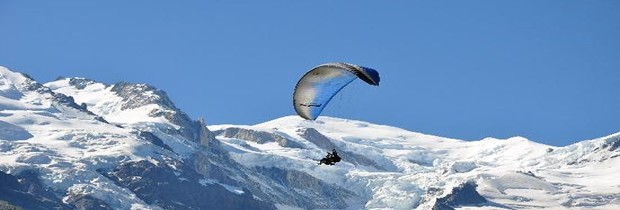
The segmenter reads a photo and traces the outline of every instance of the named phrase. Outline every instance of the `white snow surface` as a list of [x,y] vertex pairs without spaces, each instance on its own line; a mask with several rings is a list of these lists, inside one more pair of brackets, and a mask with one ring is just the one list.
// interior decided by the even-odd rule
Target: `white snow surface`
[[[479,193],[491,202],[502,204],[467,208],[495,209],[546,208],[562,209],[571,208],[620,209],[620,180],[616,178],[620,171],[620,157],[580,164],[569,164],[569,162],[588,156],[597,156],[591,151],[607,139],[620,137],[620,133],[563,147],[555,147],[533,142],[521,137],[502,139],[487,138],[479,141],[464,141],[416,133],[394,127],[358,121],[326,117],[320,117],[315,121],[308,121],[296,116],[289,116],[256,125],[218,125],[208,126],[212,131],[234,127],[274,133],[297,141],[304,145],[306,149],[286,148],[274,143],[261,144],[235,139],[220,137],[236,160],[240,163],[249,166],[270,166],[303,171],[330,183],[358,193],[367,200],[360,205],[368,209],[430,209],[438,197],[445,196],[455,187],[469,180],[477,181]],[[341,152],[352,152],[372,159],[384,169],[356,165],[345,160],[333,166],[317,165],[316,159],[324,157],[326,151],[317,147],[300,136],[300,131],[312,127],[329,138]],[[617,155],[620,151],[602,151],[609,157],[612,152]]]
[[173,157],[177,154],[162,149],[136,137],[134,127],[127,127],[123,128],[96,120],[90,115],[74,108],[55,103],[52,94],[28,90],[26,85],[36,82],[18,73],[10,71],[4,67],[0,67],[0,135],[0,170],[9,173],[17,173],[22,170],[33,169],[38,171],[44,184],[56,190],[66,193],[65,201],[72,194],[81,195],[90,195],[107,203],[115,209],[159,209],[159,207],[146,204],[131,191],[118,186],[113,182],[100,174],[96,169],[110,169],[125,161],[154,160],[169,156]]
[[[66,78],[44,84],[56,92],[62,93],[73,97],[77,104],[86,104],[89,110],[98,115],[103,117],[110,122],[124,125],[142,123],[159,123],[174,126],[162,117],[151,117],[147,115],[156,109],[162,109],[158,104],[150,104],[132,109],[120,109],[123,104],[123,99],[111,91],[114,85],[106,85],[102,83],[92,82],[88,82],[83,89],[79,89],[69,84],[70,78]],[[154,93],[146,92],[143,94],[152,94]]]
[[[300,144],[302,148],[283,147],[274,142],[260,143],[218,136],[219,140],[235,161],[247,167],[260,166],[302,171],[325,182],[352,191],[360,198],[350,203],[350,209],[431,209],[437,198],[450,194],[453,188],[467,181],[474,181],[478,184],[477,191],[494,204],[459,207],[461,209],[620,209],[620,150],[601,147],[611,139],[620,138],[620,133],[563,147],[555,147],[533,142],[521,137],[502,139],[487,138],[477,141],[466,141],[416,133],[399,128],[360,121],[320,116],[316,121],[309,121],[296,116],[287,116],[256,125],[213,125],[207,127],[214,131],[233,127],[273,133]],[[197,146],[187,140],[160,132],[160,126],[175,126],[162,118],[154,118],[147,115],[158,105],[151,105],[125,110],[120,110],[121,99],[110,91],[111,87],[98,83],[90,83],[83,89],[77,89],[69,85],[67,80],[60,80],[45,84],[52,90],[72,96],[78,104],[85,103],[90,111],[108,120],[111,124],[98,121],[73,108],[54,105],[51,95],[23,89],[24,85],[35,81],[0,66],[0,162],[0,170],[9,173],[30,169],[40,170],[43,183],[59,191],[67,192],[65,199],[72,194],[88,194],[104,201],[117,209],[159,209],[142,201],[130,190],[120,187],[94,170],[102,168],[112,168],[123,162],[140,160],[159,161],[167,157],[180,159],[195,151]],[[316,160],[325,156],[326,151],[301,136],[300,132],[311,127],[330,139],[338,151],[360,155],[374,162],[376,166],[363,166],[346,159],[333,166],[318,165]],[[147,130],[153,132],[176,152],[171,152],[136,137],[135,130]],[[241,195],[242,190],[233,186],[224,187]],[[281,209],[296,209],[299,207],[277,204]],[[200,184],[217,183],[217,180],[203,179]]]

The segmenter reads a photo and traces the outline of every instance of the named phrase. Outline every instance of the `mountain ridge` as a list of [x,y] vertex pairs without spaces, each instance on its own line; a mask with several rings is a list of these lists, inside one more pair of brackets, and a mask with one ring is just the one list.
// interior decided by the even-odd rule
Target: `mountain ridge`
[[[199,209],[218,207],[225,209],[361,209],[442,209],[473,208],[484,209],[577,208],[609,209],[620,208],[620,183],[612,177],[620,171],[620,133],[559,147],[540,144],[521,137],[502,139],[487,138],[477,141],[466,141],[418,133],[395,127],[332,117],[320,117],[315,121],[308,121],[295,116],[286,116],[255,125],[206,125],[203,121],[191,119],[171,102],[164,91],[145,84],[119,83],[110,85],[83,78],[62,78],[42,85],[30,78],[0,66],[0,132],[0,170],[8,180],[18,179],[25,172],[32,171],[29,179],[48,194],[38,194],[56,202],[48,206],[60,205],[73,209],[174,209],[178,208]],[[337,149],[344,159],[334,166],[317,165],[317,161],[332,149]],[[21,205],[18,198],[0,194],[0,201],[8,201],[9,205]],[[13,184],[3,191],[23,193],[23,188]],[[208,196],[183,197],[187,194]],[[479,197],[463,197],[477,193]]]

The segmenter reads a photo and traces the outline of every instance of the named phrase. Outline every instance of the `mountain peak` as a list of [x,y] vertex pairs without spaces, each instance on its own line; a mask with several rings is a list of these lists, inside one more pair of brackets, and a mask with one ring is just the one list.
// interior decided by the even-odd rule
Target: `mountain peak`
[[176,133],[190,140],[198,142],[210,142],[213,137],[203,124],[197,121],[193,120],[185,113],[175,106],[168,96],[166,92],[148,84],[140,83],[119,82],[115,84],[111,85],[84,78],[60,78],[62,79],[45,84],[55,91],[73,96],[77,102],[83,104],[95,113],[103,117],[110,122],[123,125],[129,125],[141,127],[145,124],[156,124],[165,128],[166,132],[170,134]]
[[73,77],[75,78],[69,78],[69,84],[73,86],[78,89],[83,89],[88,85],[94,84],[98,82],[95,81],[90,79],[78,77]]
[[151,104],[156,104],[162,106],[162,108],[173,110],[179,110],[170,99],[165,91],[156,88],[148,84],[140,83],[120,82],[112,85],[111,91],[115,93],[122,98],[125,103],[121,106],[121,110],[138,108],[139,107]]
[[0,93],[4,96],[9,98],[18,99],[17,96],[20,95],[18,92],[31,91],[36,91],[41,93],[50,91],[48,89],[43,87],[40,83],[37,82],[28,75],[23,73],[18,72],[14,72],[4,67],[0,66]]
[[[620,163],[620,133],[563,147],[549,147],[518,136],[506,139],[489,138],[478,141],[465,141],[417,133],[396,127],[355,120],[321,116],[316,121],[305,120],[297,116],[287,116],[254,125],[213,125],[208,128],[203,121],[193,120],[174,105],[165,92],[150,85],[121,82],[111,85],[84,78],[62,78],[42,86],[29,77],[0,68],[0,90],[12,90],[18,98],[4,92],[0,98],[0,192],[0,209],[8,190],[23,196],[50,201],[77,209],[109,208],[114,209],[205,209],[223,203],[232,204],[221,208],[275,209],[451,209],[471,206],[485,208],[525,209],[538,208],[619,208],[620,202],[616,199],[620,188],[616,178]],[[115,126],[72,115],[84,113],[66,106],[87,109],[119,125]],[[342,160],[334,165],[319,165],[318,161],[335,149]],[[16,182],[23,177],[32,177],[32,182]],[[26,194],[41,194],[50,196],[30,196]]]
[[[107,92],[111,92],[118,96],[121,103],[119,108],[122,110],[133,109],[148,105],[158,105],[165,109],[179,110],[169,98],[166,92],[151,85],[144,83],[134,83],[122,81],[111,85],[86,78],[78,77],[72,77],[68,78],[64,77],[59,77],[58,79],[45,85],[56,91],[58,91],[70,95],[78,95],[78,98],[85,94],[93,94],[107,89]],[[95,105],[92,103],[86,103],[90,105]]]
[[[74,98],[61,93],[54,92],[49,88],[37,82],[33,78],[26,74],[12,71],[4,67],[0,66],[0,95],[10,100],[4,101],[2,102],[8,105],[7,107],[18,108],[36,107],[43,108],[54,107],[57,109],[65,109],[62,107],[70,107],[91,116],[94,114],[86,109],[86,107],[76,104]],[[97,120],[105,122],[103,119],[96,117]]]
[[28,75],[23,73],[17,72],[12,71],[5,67],[1,66],[0,67],[0,76],[6,81],[10,81],[15,84],[18,84],[26,82],[31,82],[35,80],[33,78]]
[[[48,87],[57,92],[73,96],[78,103],[86,105],[93,112],[108,119],[113,122],[124,124],[128,123],[145,122],[162,122],[158,118],[177,114],[181,112],[169,98],[165,92],[150,85],[125,82],[121,82],[111,85],[84,78],[75,77],[73,78],[64,78],[44,84]],[[132,116],[130,119],[126,116]]]

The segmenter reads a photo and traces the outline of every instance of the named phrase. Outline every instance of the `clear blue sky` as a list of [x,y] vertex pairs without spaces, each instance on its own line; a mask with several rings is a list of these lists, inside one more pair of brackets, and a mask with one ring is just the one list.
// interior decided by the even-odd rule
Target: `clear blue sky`
[[378,69],[382,78],[381,87],[371,87],[358,80],[334,98],[324,115],[391,125],[422,133],[469,140],[493,137],[523,136],[532,140],[553,145],[566,145],[575,141],[599,137],[620,131],[620,0],[487,1],[256,1],[119,1],[38,1],[0,0],[0,65],[29,74],[43,83],[61,76],[80,76],[108,83],[123,81],[151,84],[166,91],[179,107],[194,118],[204,117],[208,124],[254,124],[295,113],[291,103],[292,90],[298,79],[310,68],[325,62],[343,61]]

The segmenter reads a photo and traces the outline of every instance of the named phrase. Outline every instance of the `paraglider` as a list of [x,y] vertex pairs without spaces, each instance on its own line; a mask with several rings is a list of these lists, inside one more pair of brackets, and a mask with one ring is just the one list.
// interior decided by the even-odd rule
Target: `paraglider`
[[327,156],[323,158],[319,161],[319,165],[323,164],[328,165],[333,165],[336,163],[341,161],[341,157],[338,155],[336,150],[334,148],[331,153],[328,152]]
[[380,79],[379,74],[376,70],[366,67],[345,63],[327,63],[315,67],[306,73],[298,82],[295,88],[293,96],[293,102],[296,113],[302,118],[310,120],[314,120],[318,117],[329,102],[338,92],[354,80],[358,78],[373,86],[378,86]]

